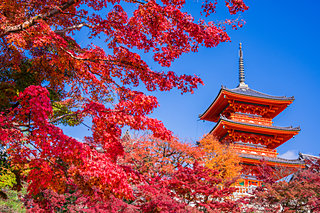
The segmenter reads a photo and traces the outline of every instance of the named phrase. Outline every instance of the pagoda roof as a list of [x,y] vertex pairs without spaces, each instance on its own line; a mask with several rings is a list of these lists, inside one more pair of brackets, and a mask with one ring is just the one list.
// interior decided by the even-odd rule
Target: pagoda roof
[[220,116],[220,120],[225,120],[223,121],[231,122],[237,124],[250,126],[257,127],[265,128],[269,129],[278,130],[295,131],[299,131],[301,130],[300,127],[291,127],[293,126],[287,127],[271,126],[262,125],[250,123],[242,122],[229,119],[224,116]]
[[290,139],[300,131],[300,127],[288,127],[268,126],[251,123],[248,123],[237,121],[232,120],[227,118],[223,116],[220,116],[220,119],[213,129],[211,130],[209,134],[213,134],[219,138],[220,139],[228,135],[228,130],[233,130],[239,132],[255,135],[261,135],[266,136],[272,138],[273,142],[269,144],[265,144],[267,147],[273,149],[277,147],[285,142]]
[[[293,173],[294,173],[300,169],[305,167],[305,163],[303,160],[297,159],[288,159],[277,157],[272,157],[257,155],[239,153],[240,160],[242,164],[247,165],[252,165],[257,166],[255,165],[260,165],[264,162],[269,166],[276,168],[279,168],[278,173],[277,171],[276,179],[281,179]],[[244,177],[242,178],[246,179],[248,178]]]
[[240,103],[256,105],[267,107],[270,111],[267,116],[273,118],[281,112],[289,105],[294,101],[294,97],[278,96],[274,96],[259,92],[250,88],[246,85],[239,85],[238,87],[233,89],[229,89],[223,86],[221,88],[218,95],[215,99],[203,114],[199,115],[200,120],[206,120],[210,121],[217,122],[221,113],[230,105],[230,101],[232,100]]
[[307,160],[305,159],[309,160],[320,159],[320,157],[318,156],[308,154],[300,153],[299,154],[299,159],[302,160]]
[[295,165],[299,165],[301,166],[305,164],[306,163],[302,160],[298,159],[288,159],[277,157],[272,157],[257,155],[248,154],[240,153],[239,156],[240,157],[244,160],[245,159],[259,161],[264,160],[270,164],[270,163],[285,164]]
[[255,97],[266,99],[276,100],[285,101],[293,101],[294,99],[294,97],[279,96],[275,96],[267,94],[260,92],[257,91],[252,89],[247,86],[240,86],[236,88],[232,89],[229,89],[223,86],[222,85],[222,89],[223,89],[230,92],[242,95],[250,96]]
[[[320,157],[318,156],[308,154],[300,153],[299,151],[299,155],[298,159],[303,162],[305,163],[305,168],[307,169],[309,168],[320,159]],[[289,182],[297,179],[298,175],[296,172],[291,178],[289,181]]]
[[317,162],[319,159],[320,161],[320,157],[318,156],[307,154],[299,153],[299,157],[298,159],[305,162],[306,163],[306,167],[308,167],[308,168],[313,164]]

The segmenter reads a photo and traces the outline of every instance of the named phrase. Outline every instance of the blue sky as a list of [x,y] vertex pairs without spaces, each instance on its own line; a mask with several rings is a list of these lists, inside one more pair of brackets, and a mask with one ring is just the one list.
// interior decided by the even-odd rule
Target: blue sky
[[[199,121],[198,115],[204,112],[214,99],[223,84],[229,88],[235,88],[238,84],[238,48],[239,42],[243,43],[244,58],[246,81],[250,88],[272,95],[281,96],[295,96],[295,101],[290,106],[274,119],[274,125],[281,126],[301,126],[301,133],[278,148],[278,152],[284,157],[292,158],[297,157],[298,152],[316,155],[320,154],[320,145],[318,137],[320,115],[318,111],[320,103],[320,28],[320,14],[318,10],[320,3],[316,1],[293,1],[261,0],[257,1],[245,1],[250,8],[244,13],[233,17],[243,18],[246,22],[243,28],[236,30],[227,29],[232,42],[224,43],[215,48],[208,49],[200,48],[198,53],[192,53],[184,55],[174,62],[170,69],[180,74],[195,74],[201,77],[205,84],[197,89],[194,94],[181,95],[179,91],[175,90],[168,92],[156,92],[151,94],[158,98],[160,105],[151,116],[163,121],[167,128],[171,130],[184,141],[196,141],[214,127],[215,123]],[[81,139],[87,132],[85,127],[72,128],[64,128],[65,133]],[[228,17],[222,1],[222,5],[218,7],[218,13],[210,16],[208,20],[218,21]],[[188,1],[185,10],[196,16],[199,14],[200,2],[194,1]],[[143,56],[150,65],[156,67],[149,56]]]

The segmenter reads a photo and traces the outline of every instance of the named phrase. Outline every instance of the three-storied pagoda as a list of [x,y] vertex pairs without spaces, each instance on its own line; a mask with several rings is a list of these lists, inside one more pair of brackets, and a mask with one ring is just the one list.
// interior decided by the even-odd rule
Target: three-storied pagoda
[[241,176],[242,180],[240,184],[245,186],[260,185],[261,183],[257,178],[259,171],[256,165],[260,164],[262,159],[271,167],[278,168],[279,174],[275,174],[278,178],[282,178],[292,173],[303,166],[303,162],[298,160],[289,160],[277,157],[278,155],[276,148],[290,139],[300,131],[300,127],[283,127],[273,126],[272,118],[274,118],[293,102],[294,97],[274,96],[262,93],[249,88],[245,83],[242,48],[240,42],[239,57],[239,84],[237,88],[233,89],[222,87],[217,97],[208,108],[200,117],[201,120],[213,121],[217,123],[213,129],[208,133],[214,135],[221,143],[233,143],[237,152],[241,159],[241,163],[243,167],[243,171]]

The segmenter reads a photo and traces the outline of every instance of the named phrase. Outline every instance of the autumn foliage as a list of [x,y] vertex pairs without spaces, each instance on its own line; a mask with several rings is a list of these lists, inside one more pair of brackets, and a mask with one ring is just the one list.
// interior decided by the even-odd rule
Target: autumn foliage
[[122,144],[124,145],[126,153],[119,164],[129,166],[137,172],[136,176],[140,181],[134,181],[136,198],[132,202],[144,212],[161,212],[165,211],[174,212],[180,211],[184,212],[211,211],[215,210],[229,212],[239,208],[232,198],[232,194],[236,189],[231,186],[235,180],[224,178],[217,174],[221,173],[216,169],[211,169],[205,166],[206,154],[202,148],[191,144],[180,142],[176,137],[169,141],[160,140],[149,135],[136,139],[124,137]]
[[[50,201],[69,199],[73,191],[89,207],[99,203],[117,199],[119,203],[137,198],[135,187],[142,186],[149,178],[163,178],[170,174],[174,176],[178,172],[197,172],[200,167],[194,166],[194,160],[200,156],[186,146],[174,142],[172,134],[160,121],[149,116],[159,104],[156,97],[141,92],[139,88],[144,87],[149,92],[157,90],[166,91],[176,88],[182,93],[193,92],[202,82],[200,78],[194,75],[178,75],[168,69],[154,70],[144,61],[141,52],[151,55],[154,61],[162,67],[170,67],[171,63],[183,53],[196,52],[200,46],[215,47],[221,42],[231,41],[226,32],[226,26],[241,26],[241,22],[227,20],[218,24],[211,21],[197,20],[190,14],[182,11],[185,1],[95,0],[39,0],[17,1],[5,0],[0,3],[0,147],[6,147],[7,158],[6,163],[15,168],[15,177],[19,179],[18,185],[26,181],[33,204],[28,206],[49,209],[57,209],[56,204]],[[172,154],[156,149],[149,162],[137,156],[127,157],[121,139],[123,127],[135,130],[147,130],[151,132],[155,140],[172,141],[171,148]],[[64,134],[59,125],[81,126],[85,120],[90,120],[92,133],[81,142]],[[231,15],[249,9],[241,0],[227,0],[226,4]],[[202,9],[207,16],[215,12],[216,1],[204,1]],[[80,40],[81,35],[89,39],[87,45]],[[141,144],[141,150],[147,149],[148,144]],[[136,159],[137,162],[126,161],[121,163],[125,159]],[[171,196],[172,190],[160,196]],[[156,185],[150,184],[151,188],[161,190]],[[169,161],[175,161],[175,166],[170,165]],[[55,198],[48,201],[46,195]],[[158,153],[165,153],[162,158]],[[173,204],[178,201],[172,198]],[[159,165],[152,165],[156,161]],[[103,209],[108,206],[99,206]]]
[[250,203],[252,208],[248,209],[248,211],[282,212],[320,212],[320,158],[314,157],[314,158],[305,159],[306,167],[302,169],[290,176],[290,179],[284,179],[277,181],[277,177],[273,175],[276,172],[274,167],[263,166],[260,179],[263,181],[263,186],[257,188],[253,195],[246,199]]
[[242,170],[240,163],[240,159],[238,155],[235,151],[232,144],[223,144],[216,139],[213,135],[207,135],[200,140],[200,146],[205,153],[205,163],[208,168],[219,170],[218,177],[228,180],[233,178],[237,178],[240,174],[241,168]]
[[204,152],[200,149],[194,145],[180,142],[178,138],[174,137],[170,140],[164,140],[158,139],[152,136],[146,136],[140,137],[135,139],[131,138],[123,140],[122,144],[124,145],[126,154],[123,156],[122,163],[126,165],[130,165],[135,170],[142,174],[146,174],[152,176],[168,176],[172,175],[177,169],[180,165],[187,166],[192,166],[195,161],[203,162],[203,158]]
[[[202,18],[198,20],[184,10],[185,0],[94,0],[2,0],[0,4],[0,144],[1,151],[0,192],[1,198],[6,198],[3,187],[20,190],[23,184],[28,187],[28,195],[23,199],[29,212],[200,212],[237,212],[243,210],[251,202],[251,211],[319,211],[319,160],[311,162],[309,168],[296,174],[291,182],[276,182],[265,175],[265,186],[257,190],[253,196],[240,200],[233,199],[235,178],[239,173],[238,159],[230,146],[223,145],[210,136],[203,138],[198,146],[180,141],[158,120],[149,116],[159,105],[156,97],[149,95],[153,91],[169,91],[176,88],[182,93],[192,93],[203,82],[198,76],[185,74],[179,75],[169,69],[172,63],[184,53],[197,52],[200,46],[211,47],[231,40],[226,32],[228,26],[235,28],[242,26],[242,21],[229,19],[217,22],[207,21],[209,16],[215,13],[218,2],[207,0],[202,3]],[[85,121],[90,123],[87,127],[93,132],[80,142],[62,132],[61,125],[75,126],[84,125]],[[242,0],[226,0],[225,4],[231,16],[249,9]],[[124,140],[123,129],[149,132],[149,136]],[[144,60],[145,55],[150,56],[160,69]]]

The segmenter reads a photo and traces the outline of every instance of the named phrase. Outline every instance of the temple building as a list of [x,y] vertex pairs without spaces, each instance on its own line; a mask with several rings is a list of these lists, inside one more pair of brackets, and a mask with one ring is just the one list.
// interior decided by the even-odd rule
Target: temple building
[[240,42],[239,55],[239,83],[238,87],[231,89],[224,87],[220,89],[219,93],[215,99],[205,112],[199,116],[201,120],[216,122],[216,124],[209,134],[213,135],[222,143],[233,143],[236,151],[240,157],[243,170],[239,184],[246,187],[251,186],[257,186],[263,184],[258,180],[259,172],[257,165],[261,164],[262,160],[268,165],[276,168],[277,174],[274,174],[280,179],[296,171],[304,166],[304,162],[298,159],[294,160],[283,159],[279,157],[276,148],[286,142],[299,133],[300,127],[282,127],[274,126],[272,120],[288,106],[294,101],[294,97],[274,96],[259,92],[250,88],[245,82],[242,47]]

